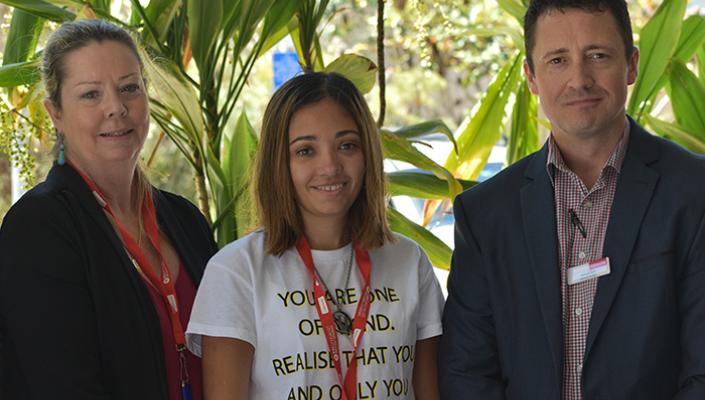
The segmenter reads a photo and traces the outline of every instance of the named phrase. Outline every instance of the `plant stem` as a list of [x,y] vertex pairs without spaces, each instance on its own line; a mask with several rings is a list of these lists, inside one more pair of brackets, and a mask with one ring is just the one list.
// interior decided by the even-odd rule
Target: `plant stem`
[[206,187],[205,176],[203,165],[203,161],[200,154],[196,150],[194,153],[194,161],[196,162],[195,177],[198,207],[210,225],[212,222],[210,214],[210,208],[208,200],[208,192]]
[[382,127],[384,123],[386,108],[385,61],[384,52],[384,10],[385,0],[378,0],[378,7],[377,30],[378,35],[377,40],[378,75],[380,109],[377,123],[378,127]]

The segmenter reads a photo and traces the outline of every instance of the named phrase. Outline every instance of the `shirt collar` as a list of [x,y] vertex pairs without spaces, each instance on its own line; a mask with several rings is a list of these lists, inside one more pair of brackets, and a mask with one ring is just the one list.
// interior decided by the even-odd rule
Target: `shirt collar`
[[[629,120],[625,118],[625,126],[622,137],[606,162],[602,169],[603,171],[609,167],[614,169],[617,173],[621,173],[621,167],[624,161],[630,132],[630,125]],[[555,169],[558,169],[564,172],[572,172],[565,162],[554,138],[553,132],[550,133],[548,140],[548,153],[546,167],[550,178],[553,184]]]

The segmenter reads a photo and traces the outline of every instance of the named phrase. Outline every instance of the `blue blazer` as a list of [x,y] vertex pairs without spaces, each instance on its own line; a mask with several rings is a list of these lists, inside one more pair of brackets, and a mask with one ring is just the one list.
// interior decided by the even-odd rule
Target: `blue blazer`
[[[582,376],[583,399],[624,400],[705,399],[705,159],[650,134],[632,121],[628,148],[619,178],[604,244],[604,256],[611,258],[611,274],[599,278],[588,334]],[[564,366],[560,278],[553,189],[546,167],[547,145],[542,149],[507,168],[494,178],[458,196],[455,201],[455,246],[443,319],[444,330],[439,353],[440,386],[443,399],[496,399],[561,400],[562,372]]]

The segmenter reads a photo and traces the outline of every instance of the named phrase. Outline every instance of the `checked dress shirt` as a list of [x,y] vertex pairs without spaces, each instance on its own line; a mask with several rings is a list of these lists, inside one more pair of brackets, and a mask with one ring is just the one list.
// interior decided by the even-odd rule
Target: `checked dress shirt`
[[[562,400],[582,400],[581,374],[590,318],[597,286],[598,278],[592,279],[571,285],[567,284],[567,269],[571,267],[602,258],[604,240],[619,175],[626,151],[629,133],[629,125],[627,124],[622,138],[604,166],[598,179],[592,188],[588,189],[578,176],[567,167],[552,134],[549,138],[549,148],[547,162],[547,170],[553,183],[561,275],[564,362]],[[571,220],[571,210],[584,227],[585,237],[578,227]]]

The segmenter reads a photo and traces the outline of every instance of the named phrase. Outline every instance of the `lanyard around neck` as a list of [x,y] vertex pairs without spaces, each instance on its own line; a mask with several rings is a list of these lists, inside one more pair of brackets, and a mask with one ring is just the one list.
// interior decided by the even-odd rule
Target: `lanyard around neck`
[[185,345],[185,337],[183,328],[180,321],[178,303],[176,294],[175,283],[169,270],[162,253],[157,223],[156,212],[152,198],[151,191],[147,190],[142,206],[142,216],[147,237],[157,253],[159,260],[161,273],[159,277],[148,258],[138,243],[117,218],[101,191],[87,175],[67,159],[66,164],[70,166],[79,174],[90,189],[100,205],[112,218],[125,247],[140,273],[159,293],[167,304],[170,314],[170,320],[174,339],[178,350],[182,350]]
[[306,267],[312,281],[316,308],[323,327],[330,354],[333,360],[339,382],[342,387],[342,400],[355,400],[357,396],[357,359],[356,354],[365,331],[365,326],[369,313],[371,298],[369,294],[371,265],[369,254],[354,240],[352,244],[363,281],[362,294],[356,310],[353,322],[353,351],[344,380],[342,374],[339,343],[332,312],[324,290],[319,279],[316,274],[310,247],[306,237],[302,235],[297,242],[296,247],[299,254]]

